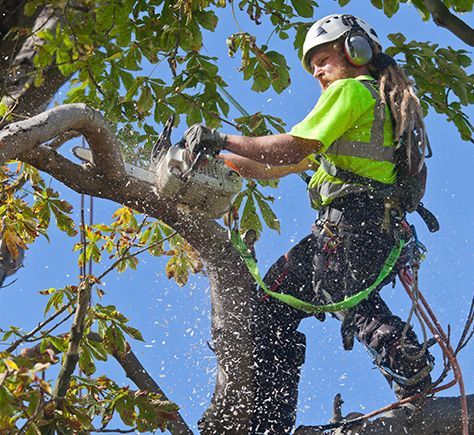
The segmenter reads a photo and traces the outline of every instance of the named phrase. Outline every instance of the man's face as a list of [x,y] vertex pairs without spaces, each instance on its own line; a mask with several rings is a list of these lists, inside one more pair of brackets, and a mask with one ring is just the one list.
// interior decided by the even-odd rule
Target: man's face
[[330,84],[339,79],[346,78],[351,76],[349,65],[345,59],[341,50],[330,43],[329,45],[323,46],[315,50],[310,59],[310,65],[313,71],[313,75],[319,82],[324,91]]

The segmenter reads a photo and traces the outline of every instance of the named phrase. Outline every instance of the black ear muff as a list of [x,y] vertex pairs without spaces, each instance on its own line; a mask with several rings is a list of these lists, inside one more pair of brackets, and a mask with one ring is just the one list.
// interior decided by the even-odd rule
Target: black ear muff
[[364,32],[359,31],[357,30],[353,31],[351,30],[348,34],[344,41],[343,48],[345,56],[348,62],[352,65],[357,67],[367,65],[372,58],[373,54],[372,46]]

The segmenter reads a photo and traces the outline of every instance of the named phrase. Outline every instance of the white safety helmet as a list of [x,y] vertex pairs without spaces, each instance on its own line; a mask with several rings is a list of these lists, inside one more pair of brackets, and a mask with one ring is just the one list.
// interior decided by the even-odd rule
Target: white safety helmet
[[314,23],[308,31],[303,46],[302,66],[307,71],[312,73],[309,63],[310,59],[310,54],[313,49],[329,42],[334,41],[347,34],[343,47],[346,58],[348,62],[355,66],[360,66],[365,65],[370,62],[373,54],[373,44],[381,45],[375,30],[363,20],[352,15],[342,14],[333,14],[320,19]]

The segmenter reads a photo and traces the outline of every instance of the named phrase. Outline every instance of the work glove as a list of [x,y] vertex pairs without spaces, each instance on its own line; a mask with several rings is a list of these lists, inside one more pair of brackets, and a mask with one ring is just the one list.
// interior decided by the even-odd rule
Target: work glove
[[183,138],[186,144],[186,148],[194,155],[203,152],[212,156],[216,156],[219,152],[221,150],[225,148],[227,143],[226,139],[226,135],[216,130],[200,124],[195,124],[187,129],[184,134]]

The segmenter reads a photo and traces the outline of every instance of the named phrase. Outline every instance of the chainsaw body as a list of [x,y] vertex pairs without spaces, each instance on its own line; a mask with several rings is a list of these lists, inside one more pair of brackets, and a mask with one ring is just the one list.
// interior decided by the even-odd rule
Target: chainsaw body
[[190,161],[188,150],[174,144],[158,156],[157,160],[150,169],[155,173],[155,183],[160,193],[167,197],[175,199],[186,205],[192,210],[213,218],[218,218],[227,212],[234,196],[242,189],[242,179],[237,173],[224,164],[222,159],[204,155],[196,162]]
[[[190,210],[215,219],[221,217],[228,211],[233,198],[241,190],[242,182],[240,175],[224,164],[223,160],[206,154],[195,156],[191,155],[182,142],[175,145],[171,144],[170,137],[174,122],[174,117],[170,117],[152,150],[150,167],[148,170],[124,162],[126,174],[132,177],[156,186],[162,195],[175,200],[184,205]],[[90,150],[80,147],[75,147],[72,152],[83,161],[93,164],[93,157]]]

